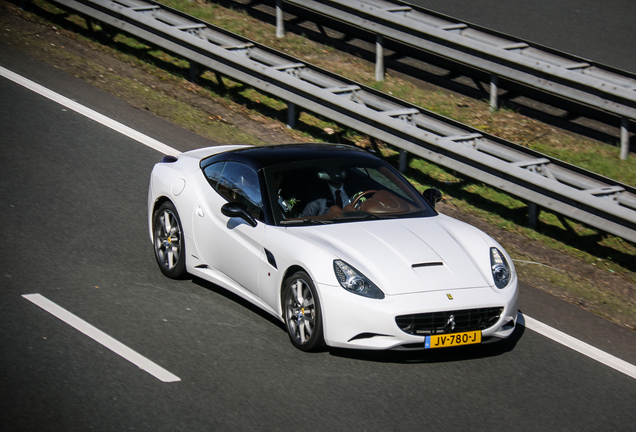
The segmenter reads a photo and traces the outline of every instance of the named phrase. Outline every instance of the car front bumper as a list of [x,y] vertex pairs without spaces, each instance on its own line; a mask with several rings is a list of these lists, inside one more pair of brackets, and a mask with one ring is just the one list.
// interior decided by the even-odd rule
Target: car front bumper
[[519,298],[516,277],[507,288],[500,290],[490,287],[457,289],[398,295],[388,295],[382,300],[366,298],[349,292],[338,286],[318,284],[319,295],[322,307],[324,334],[327,345],[334,347],[375,350],[424,348],[425,335],[415,335],[404,332],[396,322],[396,317],[402,315],[436,312],[457,311],[481,308],[502,307],[503,311],[495,323],[482,331],[482,343],[503,339],[511,335],[515,328],[517,319]]

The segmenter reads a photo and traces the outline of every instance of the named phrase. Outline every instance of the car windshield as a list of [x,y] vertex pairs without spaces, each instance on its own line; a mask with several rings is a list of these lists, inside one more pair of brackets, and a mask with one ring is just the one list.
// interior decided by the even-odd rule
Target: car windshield
[[274,219],[276,224],[289,226],[385,219],[423,217],[437,214],[420,194],[396,171],[383,161],[369,158],[361,158],[361,160],[330,159],[306,161],[270,167],[265,171],[268,193]]

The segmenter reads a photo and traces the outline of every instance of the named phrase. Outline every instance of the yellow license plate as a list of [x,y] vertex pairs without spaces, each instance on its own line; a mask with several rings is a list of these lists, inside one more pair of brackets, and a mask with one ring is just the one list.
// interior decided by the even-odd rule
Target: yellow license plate
[[426,336],[425,341],[425,349],[433,348],[448,347],[482,343],[481,342],[481,331],[473,331],[467,332],[450,334]]

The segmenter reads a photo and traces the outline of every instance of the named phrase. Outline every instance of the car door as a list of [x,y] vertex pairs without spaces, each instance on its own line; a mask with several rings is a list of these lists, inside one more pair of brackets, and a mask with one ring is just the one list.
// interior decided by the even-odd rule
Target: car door
[[[261,243],[265,226],[262,222],[262,202],[257,172],[243,163],[229,161],[216,163],[205,168],[204,172],[213,188],[197,205],[193,217],[194,235],[197,248],[203,259],[208,265],[223,273],[247,290],[259,297],[258,280],[258,268],[261,251]],[[238,202],[244,204],[258,222],[254,228],[240,218],[229,218],[221,213],[221,206],[227,202]]]

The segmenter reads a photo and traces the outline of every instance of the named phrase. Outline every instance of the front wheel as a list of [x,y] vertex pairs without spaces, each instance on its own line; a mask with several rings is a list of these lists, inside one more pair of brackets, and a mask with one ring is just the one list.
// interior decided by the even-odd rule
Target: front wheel
[[310,351],[319,349],[324,345],[324,341],[320,303],[313,283],[309,276],[303,271],[299,271],[292,275],[287,281],[285,285],[285,290],[283,295],[285,320],[287,330],[292,344],[297,348],[303,351]]
[[153,215],[153,219],[154,249],[157,262],[163,274],[168,277],[175,279],[183,277],[186,273],[184,236],[179,216],[175,207],[170,201],[165,201]]

